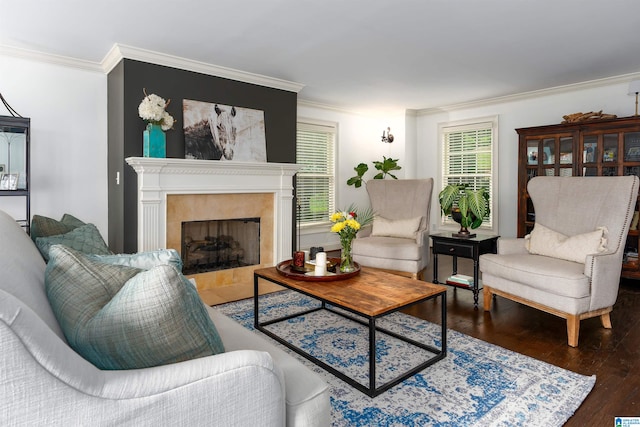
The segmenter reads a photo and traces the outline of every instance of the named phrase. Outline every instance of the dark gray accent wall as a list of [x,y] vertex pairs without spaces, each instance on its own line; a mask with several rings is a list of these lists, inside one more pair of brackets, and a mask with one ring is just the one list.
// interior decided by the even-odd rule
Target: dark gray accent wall
[[123,252],[124,244],[124,172],[124,117],[123,111],[124,99],[124,65],[122,61],[108,74],[108,193],[108,239],[109,247],[116,252]]
[[[124,59],[109,73],[108,80],[109,147],[108,162],[109,184],[109,247],[116,252],[132,253],[137,251],[137,174],[123,159],[134,156],[142,156],[142,135],[146,124],[138,115],[138,105],[144,96],[143,89],[149,94],[153,93],[171,101],[167,109],[177,121],[173,130],[166,132],[167,148],[167,158],[184,158],[184,140],[182,112],[182,100],[186,99],[230,105],[264,111],[267,158],[267,162],[295,163],[297,99],[297,93],[189,71],[132,60]],[[120,171],[120,184],[116,184],[116,175]]]

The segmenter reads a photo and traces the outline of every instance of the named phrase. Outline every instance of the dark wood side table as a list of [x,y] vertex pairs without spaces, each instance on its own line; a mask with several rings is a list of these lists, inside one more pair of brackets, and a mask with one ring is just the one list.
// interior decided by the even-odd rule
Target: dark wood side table
[[434,234],[430,236],[433,242],[432,249],[434,257],[433,276],[433,283],[438,283],[438,254],[448,255],[453,257],[453,275],[457,274],[457,257],[472,259],[474,264],[473,283],[472,287],[450,283],[448,285],[472,290],[474,294],[474,306],[477,310],[479,293],[481,287],[479,287],[479,256],[486,253],[497,253],[497,241],[500,236],[496,235],[478,234],[474,237],[470,238],[453,237],[451,232],[444,232],[442,233]]

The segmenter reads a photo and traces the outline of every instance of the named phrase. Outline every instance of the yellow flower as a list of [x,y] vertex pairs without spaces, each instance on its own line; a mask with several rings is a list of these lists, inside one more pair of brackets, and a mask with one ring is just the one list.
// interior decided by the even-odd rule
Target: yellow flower
[[332,223],[333,221],[334,223],[338,221],[342,218],[342,214],[339,212],[337,212],[333,214],[330,219]]
[[337,233],[341,232],[344,228],[345,226],[345,222],[338,222],[334,224],[331,229],[331,232],[335,232]]
[[349,219],[345,221],[347,227],[349,227],[356,231],[358,231],[360,228],[360,224],[354,219]]

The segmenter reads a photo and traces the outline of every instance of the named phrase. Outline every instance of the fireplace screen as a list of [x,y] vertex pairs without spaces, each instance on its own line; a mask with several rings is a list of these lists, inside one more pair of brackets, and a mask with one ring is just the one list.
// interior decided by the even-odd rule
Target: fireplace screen
[[237,219],[191,221],[182,223],[182,257],[184,274],[194,274],[260,264],[260,218],[239,218]]

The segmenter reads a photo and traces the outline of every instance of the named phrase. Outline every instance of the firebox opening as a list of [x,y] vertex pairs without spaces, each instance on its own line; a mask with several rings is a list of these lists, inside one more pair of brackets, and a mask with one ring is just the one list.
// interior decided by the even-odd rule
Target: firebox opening
[[182,223],[182,230],[181,234],[183,271],[185,275],[256,265],[260,263],[260,218],[239,218],[235,219],[188,221]]

